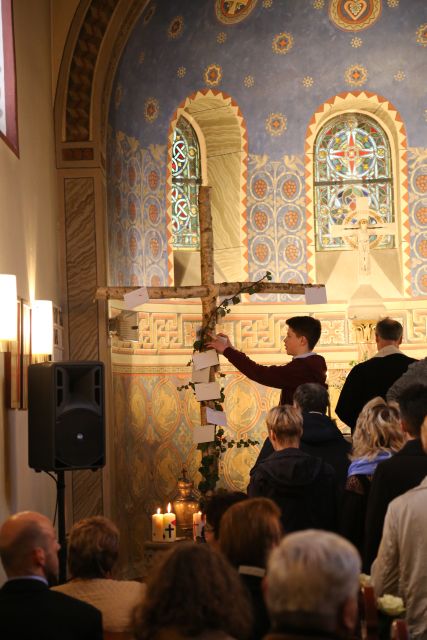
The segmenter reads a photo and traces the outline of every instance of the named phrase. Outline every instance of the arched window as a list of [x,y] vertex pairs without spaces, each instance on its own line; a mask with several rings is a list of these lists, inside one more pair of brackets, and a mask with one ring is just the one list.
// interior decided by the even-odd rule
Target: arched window
[[[314,204],[316,235],[316,251],[344,250],[352,248],[342,238],[333,233],[333,225],[349,224],[354,216],[356,196],[369,197],[371,216],[369,222],[375,224],[394,222],[393,189],[390,144],[384,131],[374,119],[362,113],[346,113],[338,116],[328,121],[319,131],[314,146]],[[378,238],[377,248],[393,248],[395,244],[394,235],[385,235]]]
[[198,190],[201,183],[200,151],[196,133],[187,119],[181,116],[178,121],[173,134],[172,155],[172,187],[171,191],[172,209],[172,232],[173,236],[172,245],[174,250],[191,250],[195,251],[200,249],[200,241],[198,207]]

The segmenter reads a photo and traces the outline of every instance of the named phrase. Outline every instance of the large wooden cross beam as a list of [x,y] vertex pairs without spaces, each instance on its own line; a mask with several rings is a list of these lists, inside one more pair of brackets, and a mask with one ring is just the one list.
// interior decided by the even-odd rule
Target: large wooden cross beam
[[[211,210],[210,203],[210,187],[200,186],[199,193],[200,255],[201,267],[201,285],[191,286],[177,286],[147,287],[148,296],[150,300],[163,299],[177,299],[200,298],[202,303],[202,322],[201,335],[205,336],[210,333],[215,333],[217,320],[215,311],[217,307],[217,296],[231,297],[240,293],[245,287],[246,291],[252,285],[256,285],[256,293],[284,293],[292,295],[304,295],[306,287],[324,287],[324,285],[311,285],[307,284],[262,282],[254,283],[247,282],[215,283],[214,278],[214,249]],[[125,294],[140,287],[99,287],[96,293],[96,299],[123,299]],[[201,403],[201,424],[206,424],[206,406],[212,405],[211,401]],[[210,379],[214,381],[215,373],[211,367]]]
[[[316,285],[297,283],[280,283],[264,282],[258,283],[244,282],[214,283],[214,251],[213,234],[210,201],[210,191],[211,187],[201,186],[199,190],[200,255],[201,267],[201,285],[189,286],[171,286],[147,287],[148,296],[150,300],[165,299],[177,299],[200,298],[202,302],[202,332],[204,333],[215,330],[216,318],[212,315],[217,305],[217,296],[223,296],[230,297],[240,293],[243,287],[247,288],[256,284],[256,293],[285,293],[291,295],[303,295],[307,287],[323,288],[325,285]],[[140,287],[119,287],[101,287],[97,289],[96,299],[123,299],[125,294]]]

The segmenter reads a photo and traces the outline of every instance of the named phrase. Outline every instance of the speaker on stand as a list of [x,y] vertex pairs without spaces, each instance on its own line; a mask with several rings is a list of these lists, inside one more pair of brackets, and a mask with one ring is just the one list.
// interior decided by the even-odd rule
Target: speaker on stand
[[28,420],[29,466],[37,471],[55,472],[57,476],[58,540],[61,545],[60,560],[60,581],[66,580],[65,492],[65,470],[98,469],[105,465],[104,369],[103,363],[96,361],[82,361],[80,362],[46,362],[30,365],[28,371]]

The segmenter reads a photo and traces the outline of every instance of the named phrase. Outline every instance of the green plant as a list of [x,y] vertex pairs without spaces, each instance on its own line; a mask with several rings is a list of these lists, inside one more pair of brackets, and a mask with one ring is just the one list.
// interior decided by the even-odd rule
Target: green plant
[[[198,448],[202,453],[201,463],[199,469],[202,479],[197,488],[204,494],[214,490],[219,479],[218,464],[221,454],[234,447],[240,448],[258,444],[258,441],[249,438],[236,440],[227,438],[223,427],[217,427],[214,442],[198,444]],[[217,322],[230,313],[231,307],[241,302],[241,294],[253,294],[257,292],[261,283],[273,279],[271,274],[268,270],[265,275],[256,282],[246,286],[242,283],[240,290],[232,296],[226,298],[219,304],[215,308],[206,320],[193,346],[194,352],[205,350],[206,340],[210,337],[209,333],[215,326]],[[213,409],[223,412],[223,403],[225,399],[224,388],[221,388],[221,397],[213,402]],[[177,388],[181,390],[190,388],[195,390],[195,384],[190,382]],[[226,374],[218,373],[219,377],[224,378]]]

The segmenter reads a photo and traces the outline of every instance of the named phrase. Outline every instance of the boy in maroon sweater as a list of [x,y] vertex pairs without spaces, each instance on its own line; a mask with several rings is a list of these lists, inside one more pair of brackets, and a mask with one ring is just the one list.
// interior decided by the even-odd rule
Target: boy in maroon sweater
[[326,386],[326,379],[327,367],[324,358],[312,351],[321,336],[321,325],[320,321],[310,316],[296,316],[286,320],[288,330],[284,341],[287,354],[293,356],[292,361],[284,365],[275,365],[269,366],[257,364],[247,356],[233,347],[228,337],[221,333],[211,339],[207,346],[215,349],[226,357],[236,368],[252,380],[261,384],[281,389],[280,404],[292,404],[295,390],[300,385],[306,383],[318,383]]

